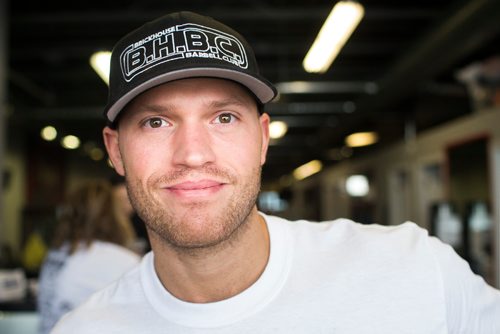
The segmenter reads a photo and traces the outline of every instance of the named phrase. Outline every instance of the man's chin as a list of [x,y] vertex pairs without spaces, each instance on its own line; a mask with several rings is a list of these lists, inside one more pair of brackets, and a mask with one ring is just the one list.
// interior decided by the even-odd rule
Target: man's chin
[[150,226],[156,233],[159,238],[165,243],[177,249],[208,249],[224,243],[238,233],[236,233],[246,222],[232,219],[227,215],[217,215],[213,208],[205,208],[206,210],[199,208],[194,208],[185,212],[183,216],[172,217],[170,222],[163,222],[154,226]]
[[184,235],[175,235],[163,236],[164,241],[178,250],[190,250],[194,251],[199,250],[199,251],[213,249],[223,244],[230,239],[234,231],[219,231],[207,230],[203,231],[197,230],[187,230],[189,231],[184,230]]

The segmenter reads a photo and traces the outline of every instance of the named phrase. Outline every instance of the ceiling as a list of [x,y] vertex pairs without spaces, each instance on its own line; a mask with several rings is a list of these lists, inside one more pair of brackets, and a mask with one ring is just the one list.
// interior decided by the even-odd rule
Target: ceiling
[[[285,137],[272,143],[263,176],[265,182],[276,180],[308,160],[319,159],[328,166],[343,159],[359,156],[434,126],[471,112],[466,89],[455,77],[456,70],[499,53],[500,40],[500,1],[476,0],[409,0],[405,1],[363,0],[366,15],[327,74],[307,74],[302,67],[302,60],[335,1],[315,0],[306,1],[262,0],[215,1],[185,0],[181,1],[125,0],[118,2],[94,1],[10,1],[8,19],[9,43],[8,94],[11,113],[8,120],[10,132],[37,133],[44,124],[55,124],[65,133],[77,134],[85,141],[101,143],[100,130],[103,124],[102,111],[106,101],[107,87],[89,66],[89,57],[95,51],[111,48],[121,36],[145,22],[171,11],[190,10],[211,16],[231,26],[243,34],[254,48],[263,75],[278,86],[281,92],[280,99],[267,108],[272,118],[286,121],[290,128]],[[343,150],[345,136],[354,131],[379,131],[380,142],[372,147]],[[289,92],[286,82],[307,81],[312,90],[307,93]]]

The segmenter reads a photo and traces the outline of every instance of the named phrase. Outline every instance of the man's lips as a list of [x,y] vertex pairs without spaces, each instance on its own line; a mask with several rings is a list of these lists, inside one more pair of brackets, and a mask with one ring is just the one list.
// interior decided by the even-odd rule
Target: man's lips
[[179,190],[197,190],[215,187],[222,185],[224,183],[212,180],[202,180],[200,181],[188,181],[169,186],[168,189]]
[[167,186],[166,189],[173,193],[177,195],[184,196],[204,196],[213,194],[219,191],[226,184],[223,182],[212,180],[200,180],[198,181],[188,181],[182,182],[172,185]]

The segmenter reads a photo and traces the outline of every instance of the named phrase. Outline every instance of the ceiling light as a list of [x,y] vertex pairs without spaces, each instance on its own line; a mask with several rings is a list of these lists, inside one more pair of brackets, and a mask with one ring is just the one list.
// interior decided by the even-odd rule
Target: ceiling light
[[378,136],[376,132],[358,132],[360,133],[355,133],[350,135],[346,137],[345,142],[348,147],[359,147],[371,145],[377,142],[378,140]]
[[57,136],[57,130],[52,126],[47,126],[42,129],[40,134],[43,139],[47,141],[53,141]]
[[318,94],[341,93],[352,93],[375,94],[378,90],[378,86],[375,82],[368,81],[298,81],[285,81],[274,84],[275,86],[281,94]]
[[276,87],[280,93],[285,94],[295,94],[308,93],[312,92],[313,82],[303,81],[291,81],[289,82],[284,82],[278,83],[277,82]]
[[100,51],[94,53],[90,58],[90,63],[92,67],[105,83],[109,85],[110,60],[111,56],[111,51]]
[[69,149],[77,149],[80,145],[80,140],[78,137],[71,135],[67,135],[61,140],[61,144],[64,148]]
[[366,196],[369,192],[369,183],[368,178],[364,175],[352,175],[347,178],[346,183],[346,190],[349,195],[355,197],[361,197]]
[[303,66],[306,71],[312,73],[322,73],[326,72],[348,39],[361,20],[364,14],[364,9],[362,5],[354,1],[339,1],[333,8],[318,34],[314,42],[303,61]]
[[313,160],[299,167],[294,170],[293,175],[296,180],[301,180],[321,171],[322,167],[322,165],[321,161],[317,160]]
[[282,121],[274,121],[270,123],[269,128],[269,132],[270,138],[275,139],[277,139],[283,137],[286,133],[288,129],[288,127],[286,123]]

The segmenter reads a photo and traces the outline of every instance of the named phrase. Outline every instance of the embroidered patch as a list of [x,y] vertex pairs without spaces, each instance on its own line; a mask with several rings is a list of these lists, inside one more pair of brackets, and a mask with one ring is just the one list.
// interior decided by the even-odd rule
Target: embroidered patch
[[122,73],[125,81],[130,82],[134,77],[151,69],[160,64],[183,59],[194,58],[209,58],[221,60],[244,69],[248,67],[247,55],[243,46],[239,40],[233,36],[225,33],[218,30],[195,24],[185,24],[173,26],[157,32],[129,45],[120,55],[120,61]]

